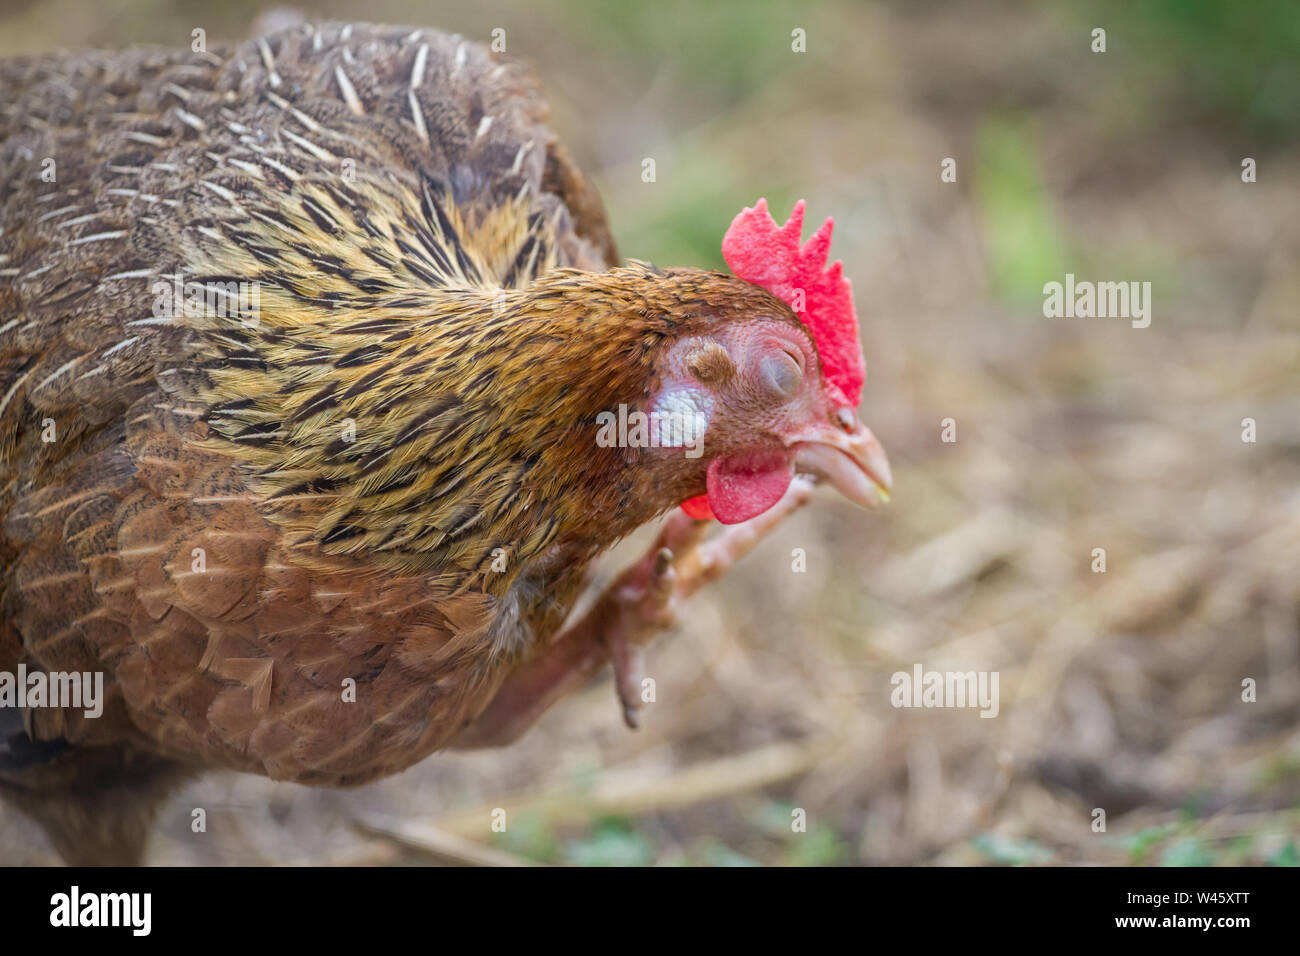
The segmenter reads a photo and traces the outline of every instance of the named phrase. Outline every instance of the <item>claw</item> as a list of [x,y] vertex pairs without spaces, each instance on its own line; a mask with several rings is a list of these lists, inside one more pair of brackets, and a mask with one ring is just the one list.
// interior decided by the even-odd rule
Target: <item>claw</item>
[[671,567],[673,557],[673,553],[671,549],[667,547],[663,547],[658,550],[655,558],[655,562],[653,570],[653,577],[656,579],[662,578]]
[[618,611],[618,617],[606,639],[614,675],[615,685],[626,725],[633,730],[639,728],[639,712],[643,705],[640,697],[644,658],[642,646],[646,634],[672,626],[674,593],[677,577],[673,564],[674,554],[669,547],[660,547],[646,557],[651,559],[648,574],[642,573],[644,584],[639,588],[632,586],[625,592]]
[[630,643],[621,633],[610,638],[608,643],[617,694],[621,705],[624,721],[630,729],[638,729],[641,704],[639,693],[643,670],[644,655],[640,646]]
[[674,553],[665,546],[656,553],[649,583],[642,601],[642,627],[661,630],[672,627],[676,624],[676,589],[678,577],[674,564]]

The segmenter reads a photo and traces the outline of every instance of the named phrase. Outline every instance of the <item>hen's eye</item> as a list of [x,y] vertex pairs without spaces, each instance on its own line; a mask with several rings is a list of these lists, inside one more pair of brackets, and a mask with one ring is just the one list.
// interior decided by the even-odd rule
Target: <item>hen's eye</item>
[[760,361],[759,371],[762,382],[771,390],[786,398],[793,396],[797,391],[802,380],[802,371],[797,362],[787,353],[782,351],[777,353],[765,355]]

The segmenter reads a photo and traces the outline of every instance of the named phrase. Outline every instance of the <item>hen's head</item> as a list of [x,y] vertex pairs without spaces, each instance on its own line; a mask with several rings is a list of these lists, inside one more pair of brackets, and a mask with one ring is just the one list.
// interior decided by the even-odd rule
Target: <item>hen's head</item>
[[660,363],[660,386],[651,400],[651,413],[667,423],[681,417],[688,423],[678,431],[700,449],[706,493],[690,497],[681,505],[691,516],[736,524],[762,513],[780,500],[796,472],[815,474],[859,505],[872,506],[888,500],[892,477],[882,446],[856,416],[865,374],[850,286],[838,261],[826,268],[832,225],[829,219],[805,245],[801,243],[804,203],[800,200],[784,227],[777,227],[762,200],[736,217],[723,240],[723,254],[736,277],[771,293],[766,310],[747,297],[740,312],[726,317],[705,334],[689,335],[673,343]]

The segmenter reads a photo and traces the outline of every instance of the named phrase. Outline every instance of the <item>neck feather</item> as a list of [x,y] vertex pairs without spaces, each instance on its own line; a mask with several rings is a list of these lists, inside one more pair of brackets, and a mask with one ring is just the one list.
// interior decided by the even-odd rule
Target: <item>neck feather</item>
[[523,290],[421,290],[368,299],[363,307],[320,309],[283,290],[262,290],[262,321],[252,329],[228,322],[197,335],[197,371],[185,381],[208,411],[209,447],[240,459],[268,517],[286,527],[295,546],[316,557],[357,555],[400,570],[482,574],[503,548],[509,567],[519,568],[556,546],[592,554],[679,501],[692,479],[683,474],[681,490],[647,467],[641,449],[601,448],[595,440],[599,412],[640,405],[655,386],[655,362],[667,340],[708,322],[701,287],[725,277],[685,269],[668,273],[637,265],[600,274],[556,269]]

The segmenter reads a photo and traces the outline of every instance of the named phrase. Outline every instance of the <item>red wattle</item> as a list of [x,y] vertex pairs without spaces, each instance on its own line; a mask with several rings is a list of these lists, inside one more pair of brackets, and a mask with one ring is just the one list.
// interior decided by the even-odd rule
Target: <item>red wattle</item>
[[707,472],[708,504],[715,518],[723,524],[737,524],[759,515],[777,503],[784,494],[794,476],[793,459],[787,452],[745,452],[719,457],[710,462]]
[[681,503],[682,510],[690,517],[697,520],[711,520],[715,517],[709,505],[708,494],[703,494],[691,498]]

